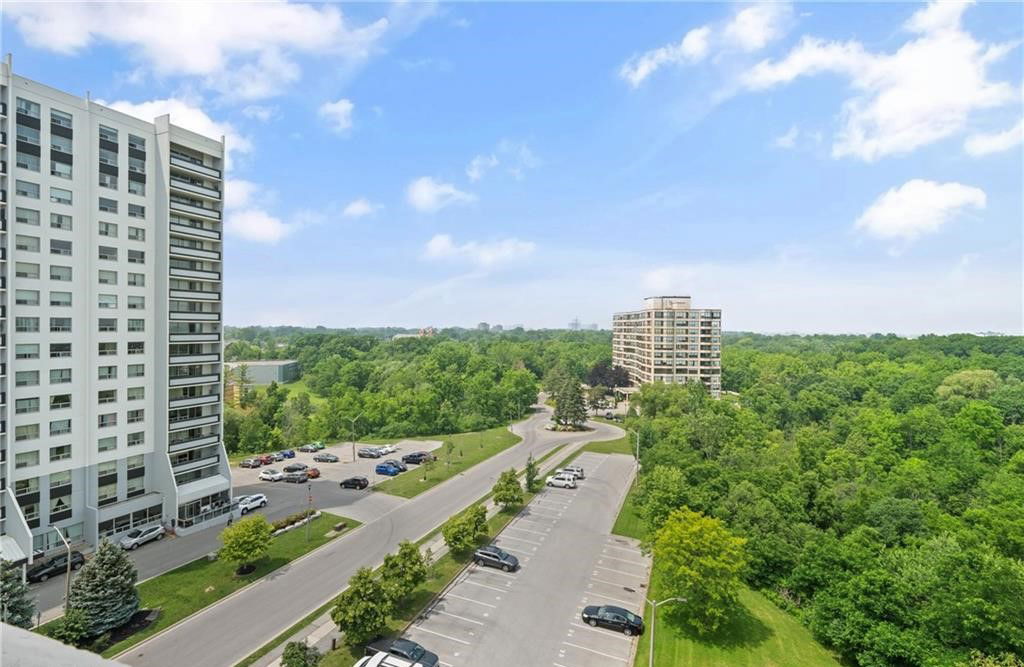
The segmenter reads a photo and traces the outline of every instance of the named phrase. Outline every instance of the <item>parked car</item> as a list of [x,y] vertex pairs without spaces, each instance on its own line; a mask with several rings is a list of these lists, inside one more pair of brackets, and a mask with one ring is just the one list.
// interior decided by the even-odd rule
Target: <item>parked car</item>
[[565,488],[576,488],[576,483],[574,475],[563,473],[549,476],[546,481],[547,486]]
[[308,453],[312,453],[317,451],[317,449],[314,445],[310,444],[306,444],[298,447],[298,452]]
[[613,413],[610,411],[606,411],[604,416],[605,416],[606,419],[613,419]]
[[412,663],[407,660],[397,657],[384,651],[377,651],[370,655],[362,658],[355,663],[354,667],[419,667],[419,663]]
[[283,470],[286,473],[298,472],[306,470],[308,467],[308,465],[304,463],[296,461],[289,464],[284,467]]
[[134,550],[146,543],[153,540],[162,540],[166,531],[162,525],[157,524],[140,529],[136,528],[131,530],[122,537],[119,543],[122,548],[128,550]]
[[575,477],[579,480],[585,479],[585,476],[583,467],[578,465],[569,465],[564,468],[564,471],[572,473]]
[[506,572],[511,572],[519,569],[519,562],[516,556],[508,553],[498,547],[493,545],[489,545],[476,550],[473,556],[474,562],[478,565],[499,568]]
[[318,468],[314,467],[306,468],[306,473],[308,478],[312,479],[320,477],[320,472]]
[[387,650],[389,654],[395,656],[411,661],[416,664],[426,667],[436,667],[439,663],[439,657],[434,653],[426,650],[422,645],[407,639],[394,639]]
[[239,465],[243,468],[258,468],[262,466],[261,460],[254,458],[246,458],[241,461]]
[[290,449],[286,449],[279,452],[284,458],[294,458],[295,456],[295,451]]
[[312,459],[316,462],[327,463],[336,463],[340,461],[339,457],[331,453],[322,452],[315,455]]
[[385,444],[383,445],[377,446],[377,449],[384,455],[390,454],[398,451],[397,445],[389,444]]
[[359,449],[357,453],[358,457],[363,458],[380,458],[383,454],[381,451],[374,447],[364,447]]
[[268,468],[261,471],[258,477],[258,480],[275,482],[283,479],[283,473],[275,469]]
[[242,515],[244,515],[250,511],[267,506],[268,501],[267,496],[263,494],[254,494],[243,496],[238,499],[239,507]]
[[276,461],[273,454],[265,454],[257,457],[263,465],[268,465],[273,463]]
[[317,450],[322,450],[326,447],[325,446],[321,441],[317,441],[313,443],[311,443],[313,447]]
[[[26,577],[30,582],[43,582],[52,577],[61,575],[66,572],[68,561],[67,553],[61,554],[46,562],[35,565],[27,570]],[[78,551],[71,551],[71,570],[78,570],[85,562],[84,556]]]
[[284,482],[295,483],[304,483],[308,481],[308,476],[304,470],[302,471],[294,472],[290,472],[285,474],[283,480]]
[[285,457],[284,456],[281,452],[276,452],[271,454],[275,462],[279,462],[283,461]]
[[430,461],[436,461],[437,457],[430,452],[422,451],[418,451],[402,456],[401,459],[404,463],[411,464],[421,464]]
[[593,627],[602,627],[622,632],[625,636],[642,635],[644,631],[644,624],[641,617],[621,607],[607,605],[601,606],[590,605],[584,608],[581,614],[583,622]]
[[406,464],[396,459],[386,459],[382,463],[391,465],[397,468],[402,472],[409,470]]
[[376,465],[375,470],[376,474],[379,474],[389,476],[395,476],[400,474],[401,470],[395,466],[391,464],[387,463],[381,463]]
[[368,487],[369,483],[367,477],[358,476],[345,479],[340,482],[340,487],[343,488],[364,489]]

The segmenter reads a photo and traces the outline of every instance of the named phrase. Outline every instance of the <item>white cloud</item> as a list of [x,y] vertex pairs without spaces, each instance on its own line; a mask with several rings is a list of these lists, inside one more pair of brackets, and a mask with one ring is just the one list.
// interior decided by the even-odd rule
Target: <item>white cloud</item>
[[539,167],[543,162],[525,142],[514,141],[509,139],[502,139],[492,153],[476,155],[466,167],[466,174],[471,182],[477,182],[490,170],[504,163],[508,173],[518,180],[523,180],[526,171]]
[[462,203],[468,203],[476,200],[476,196],[458,189],[453,184],[436,181],[432,178],[425,176],[414,180],[407,186],[407,200],[411,206],[420,211],[432,213],[453,204]]
[[225,181],[224,190],[224,206],[225,210],[237,210],[247,208],[254,205],[258,196],[261,191],[261,187],[255,183],[250,181],[239,179],[229,179]]
[[488,155],[478,155],[474,157],[466,167],[466,174],[471,182],[479,181],[488,170],[499,164],[498,158],[493,154]]
[[792,149],[795,145],[800,131],[796,125],[792,125],[786,133],[777,137],[773,141],[773,145],[779,148],[788,149]]
[[868,52],[858,41],[832,42],[807,36],[780,61],[764,60],[742,76],[742,84],[750,90],[762,90],[788,83],[799,77],[829,72],[846,76],[857,94],[844,102],[840,116],[841,127],[831,150],[834,157],[854,156],[869,162],[888,155],[907,153],[961,131],[973,111],[1006,105],[1016,99],[1012,85],[988,80],[987,67],[1005,55],[1011,46],[981,44],[961,28],[960,16],[967,4],[950,2],[934,2],[914,13],[904,25],[905,29],[917,35],[892,54]]
[[374,213],[380,206],[371,202],[365,198],[359,198],[346,205],[342,212],[342,216],[350,218],[360,218]]
[[258,208],[227,211],[224,222],[227,233],[249,241],[260,243],[275,244],[292,232],[294,227]]
[[263,122],[267,122],[277,115],[277,108],[271,106],[249,105],[242,109],[242,114],[247,117]]
[[327,121],[335,133],[343,133],[352,127],[352,113],[354,109],[354,104],[348,99],[342,98],[334,102],[328,102],[321,105],[318,110],[319,116]]
[[953,182],[945,183],[914,179],[897,188],[890,189],[873,202],[856,221],[855,228],[870,236],[880,239],[910,242],[924,235],[934,233],[967,208],[984,209],[986,205],[986,194],[982,189]]
[[964,146],[965,151],[971,156],[978,157],[1011,149],[1024,141],[1024,120],[1021,120],[1014,126],[1002,132],[973,134],[967,137]]
[[381,18],[360,27],[352,27],[336,5],[319,6],[278,1],[260,2],[151,3],[122,1],[97,3],[6,3],[6,14],[29,45],[71,56],[96,43],[108,43],[125,48],[159,75],[199,76],[207,84],[236,99],[254,99],[278,94],[282,87],[297,80],[301,73],[292,56],[300,54],[314,54],[338,58],[344,66],[363,62],[390,29],[398,28],[395,18]]
[[428,259],[463,259],[485,268],[524,257],[532,253],[535,249],[535,243],[512,238],[491,242],[469,241],[458,246],[450,235],[440,234],[431,238],[427,243],[424,250],[424,257]]
[[792,16],[792,7],[786,2],[762,2],[739,11],[726,25],[723,31],[723,37],[727,43],[744,51],[750,52],[762,49],[769,43],[782,36]]
[[679,43],[663,46],[632,57],[620,67],[619,75],[635,88],[656,71],[663,66],[668,65],[692,64],[703,60],[709,51],[709,38],[711,34],[711,29],[708,25],[689,30]]

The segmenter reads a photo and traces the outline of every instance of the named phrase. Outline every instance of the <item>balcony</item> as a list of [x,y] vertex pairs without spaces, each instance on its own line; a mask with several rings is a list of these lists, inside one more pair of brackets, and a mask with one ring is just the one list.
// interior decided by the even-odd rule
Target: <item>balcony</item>
[[201,312],[179,311],[170,311],[169,316],[171,321],[220,321],[220,312]]
[[173,472],[177,474],[214,465],[219,463],[221,457],[218,454],[204,458],[185,462],[173,465]]
[[180,190],[219,201],[221,198],[221,192],[215,189],[199,185],[183,180],[175,178],[172,174],[170,181],[171,187]]
[[168,427],[169,431],[174,431],[200,427],[219,423],[222,415],[216,414],[169,422]]
[[221,220],[221,212],[216,210],[194,205],[173,200],[170,200],[170,209],[175,210],[216,220]]
[[218,292],[213,292],[197,290],[189,290],[171,289],[169,293],[171,299],[197,300],[212,301],[219,301],[222,295]]
[[169,275],[172,277],[195,278],[216,281],[221,281],[221,272],[200,270],[176,268],[173,267],[169,269]]
[[208,239],[221,240],[221,233],[218,231],[177,223],[170,223],[170,232]]
[[202,375],[169,378],[169,387],[176,387],[202,385],[219,383],[221,379],[220,373],[214,373]]
[[170,444],[168,449],[169,453],[176,453],[187,450],[221,443],[219,434],[212,434]]
[[216,363],[220,361],[220,355],[215,353],[211,354],[199,354],[193,355],[171,356],[168,362],[173,365],[184,364],[211,363]]
[[221,172],[217,168],[209,167],[190,158],[182,157],[172,154],[170,157],[170,165],[189,170],[195,173],[204,175],[213,178],[221,179]]
[[221,259],[221,252],[193,248],[170,244],[169,249],[169,254],[194,258],[218,261]]
[[216,393],[198,396],[178,398],[169,400],[169,408],[182,408],[214,403],[220,402],[220,395]]
[[[173,343],[204,342],[220,342],[220,333],[197,333],[177,334],[171,333],[168,340]],[[172,292],[172,297],[174,296]]]

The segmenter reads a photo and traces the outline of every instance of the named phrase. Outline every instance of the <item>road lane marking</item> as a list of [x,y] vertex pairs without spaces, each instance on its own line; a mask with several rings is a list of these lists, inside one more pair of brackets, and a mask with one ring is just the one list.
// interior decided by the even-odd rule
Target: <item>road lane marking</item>
[[470,642],[460,639],[456,638],[434,631],[428,629],[417,625],[412,626],[413,631],[414,630],[426,632],[447,639],[469,646]]
[[612,572],[623,575],[629,577],[640,579],[645,579],[648,577],[645,575],[640,575],[626,572],[598,565],[595,565],[593,568],[607,571]]
[[483,622],[471,619],[438,609],[435,606],[428,614],[428,615],[432,612],[438,613],[471,623],[482,626],[485,625]]
[[445,597],[449,597],[462,600],[495,609],[498,607],[492,604],[476,600],[448,592]]
[[613,659],[625,663],[629,660],[617,656],[599,651],[575,644],[568,642],[562,642],[563,644],[592,653]]

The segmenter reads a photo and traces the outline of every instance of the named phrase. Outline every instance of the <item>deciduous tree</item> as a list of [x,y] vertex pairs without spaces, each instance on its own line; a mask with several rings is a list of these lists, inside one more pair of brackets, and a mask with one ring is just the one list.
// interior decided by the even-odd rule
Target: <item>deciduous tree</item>
[[237,570],[241,571],[264,556],[269,548],[272,537],[273,529],[263,514],[253,514],[252,516],[242,519],[223,529],[220,535],[222,546],[218,553],[218,557],[228,562],[236,564]]
[[386,626],[393,611],[392,599],[381,580],[375,576],[371,569],[365,567],[359,569],[355,575],[350,579],[348,588],[341,593],[331,611],[331,617],[344,635],[345,644],[353,646],[367,643],[377,637]]
[[492,490],[493,496],[496,503],[502,506],[506,510],[519,505],[524,501],[524,495],[522,487],[519,482],[517,474],[514,469],[510,469],[501,473]]

